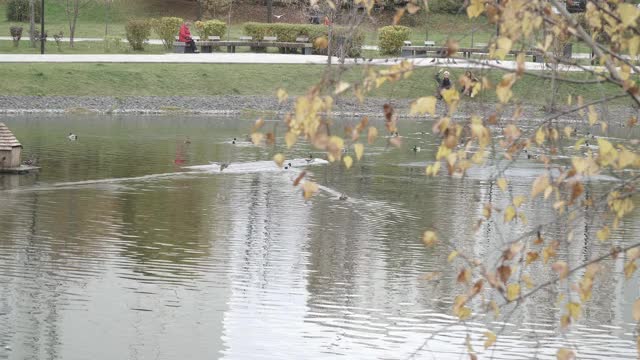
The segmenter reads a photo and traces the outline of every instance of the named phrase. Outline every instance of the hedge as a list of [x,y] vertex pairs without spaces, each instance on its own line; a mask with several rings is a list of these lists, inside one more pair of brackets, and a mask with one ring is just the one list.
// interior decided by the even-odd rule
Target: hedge
[[167,49],[171,49],[175,40],[175,36],[179,34],[180,27],[183,22],[183,19],[176,17],[164,17],[157,19],[152,19],[150,23],[154,31],[159,37],[162,41],[165,48]]
[[[244,33],[256,39],[262,39],[266,36],[276,36],[278,41],[295,42],[296,38],[303,36],[309,38],[309,42],[313,43],[315,48],[320,42],[315,41],[322,37],[328,37],[328,29],[325,25],[303,24],[267,23],[260,23],[250,22],[244,24]],[[364,45],[365,36],[364,32],[356,29],[352,36],[346,36],[348,40],[346,49],[347,55],[352,57],[359,56],[363,43]],[[338,42],[338,38],[350,31],[345,27],[334,26],[333,35],[334,44]],[[314,48],[317,53],[326,53],[326,49]]]
[[207,21],[196,21],[195,26],[197,31],[200,36],[201,40],[208,40],[208,36],[219,36],[221,39],[227,32],[227,26],[224,22],[217,20],[211,20]]
[[141,20],[137,19],[133,19],[128,21],[125,27],[126,37],[129,43],[133,50],[144,50],[144,43],[149,39],[151,32],[151,26],[149,21],[144,19]]
[[[6,16],[8,21],[28,22],[30,17],[30,8],[28,0],[8,0],[6,3]],[[41,1],[35,1],[35,22],[40,23],[41,13]]]
[[433,13],[464,14],[466,14],[464,6],[465,4],[465,0],[431,0],[429,3],[429,10]]
[[379,29],[379,44],[378,44],[381,54],[386,55],[398,55],[401,53],[401,49],[405,41],[409,39],[410,32],[411,32],[410,28],[403,26],[386,26]]

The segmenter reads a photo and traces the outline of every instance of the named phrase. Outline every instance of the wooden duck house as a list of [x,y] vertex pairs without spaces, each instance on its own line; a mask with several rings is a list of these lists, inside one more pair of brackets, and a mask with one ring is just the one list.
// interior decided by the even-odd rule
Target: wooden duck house
[[0,170],[16,168],[20,167],[21,163],[21,158],[22,146],[14,135],[4,123],[0,123]]
[[21,165],[22,146],[14,135],[5,124],[0,122],[0,173],[25,173],[39,168],[36,167]]

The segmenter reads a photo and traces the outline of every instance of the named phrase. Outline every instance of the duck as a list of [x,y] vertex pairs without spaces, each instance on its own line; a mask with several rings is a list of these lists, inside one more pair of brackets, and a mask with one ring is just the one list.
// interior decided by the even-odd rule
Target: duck
[[292,165],[290,161],[287,165],[285,165],[284,169],[286,170],[292,167]]
[[34,166],[37,162],[37,160],[35,159],[27,159],[22,162],[23,165],[30,166]]
[[237,138],[234,137],[232,141],[232,145],[233,143],[235,145],[237,142]]
[[309,154],[307,158],[305,160],[307,163],[308,164],[314,161],[314,157],[313,159],[312,154]]
[[225,169],[229,167],[230,164],[228,163],[224,163],[220,164],[220,172],[221,172]]
[[73,133],[69,133],[68,138],[70,141],[74,141],[78,140],[78,136],[77,135]]
[[343,193],[339,196],[339,200],[343,201],[348,199],[348,196]]
[[421,151],[421,147],[420,147],[416,145],[413,145],[415,146],[411,149],[416,153]]

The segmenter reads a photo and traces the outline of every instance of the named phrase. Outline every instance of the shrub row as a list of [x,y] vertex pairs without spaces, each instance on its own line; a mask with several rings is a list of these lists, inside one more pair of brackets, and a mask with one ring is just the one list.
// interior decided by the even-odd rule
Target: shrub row
[[[244,24],[244,33],[256,39],[261,39],[267,36],[276,36],[279,41],[293,42],[299,37],[308,37],[310,42],[314,44],[315,51],[318,53],[327,53],[323,48],[327,41],[316,41],[322,38],[328,39],[328,29],[325,25],[302,24],[268,23],[258,23],[250,22]],[[332,38],[334,44],[341,43],[345,44],[344,50],[348,56],[354,57],[360,55],[360,51],[364,43],[365,35],[362,31],[356,30],[351,32],[348,28],[336,26],[333,30]]]
[[410,32],[411,32],[410,28],[403,26],[386,26],[379,29],[379,47],[381,54],[386,55],[399,55],[401,51],[402,46],[404,45],[404,41],[409,39]]

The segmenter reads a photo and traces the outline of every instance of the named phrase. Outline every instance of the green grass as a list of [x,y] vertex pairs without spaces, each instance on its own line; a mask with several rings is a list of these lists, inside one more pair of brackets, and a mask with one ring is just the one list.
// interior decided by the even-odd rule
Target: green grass
[[[227,64],[10,64],[4,64],[0,68],[0,95],[30,95],[49,96],[60,95],[83,96],[172,96],[176,95],[195,96],[237,95],[274,95],[277,88],[285,88],[293,95],[302,94],[322,77],[326,69],[324,65],[249,65]],[[396,83],[386,84],[373,92],[371,96],[393,99],[411,98],[434,95],[436,88],[433,76],[437,68],[418,68],[409,79]],[[514,86],[514,101],[526,104],[545,104],[548,95],[549,81],[528,76]],[[558,99],[566,99],[568,95],[583,95],[587,100],[617,93],[616,89],[608,85],[597,85],[581,86],[565,83],[560,86]],[[363,66],[356,66],[345,72],[343,80],[352,82],[361,79]],[[471,101],[480,102],[496,102],[495,92],[489,90]],[[502,73],[495,71],[484,74],[495,83],[501,78]],[[461,75],[465,69],[450,69],[454,78]],[[578,79],[585,78],[586,74],[568,74],[571,78]]]

